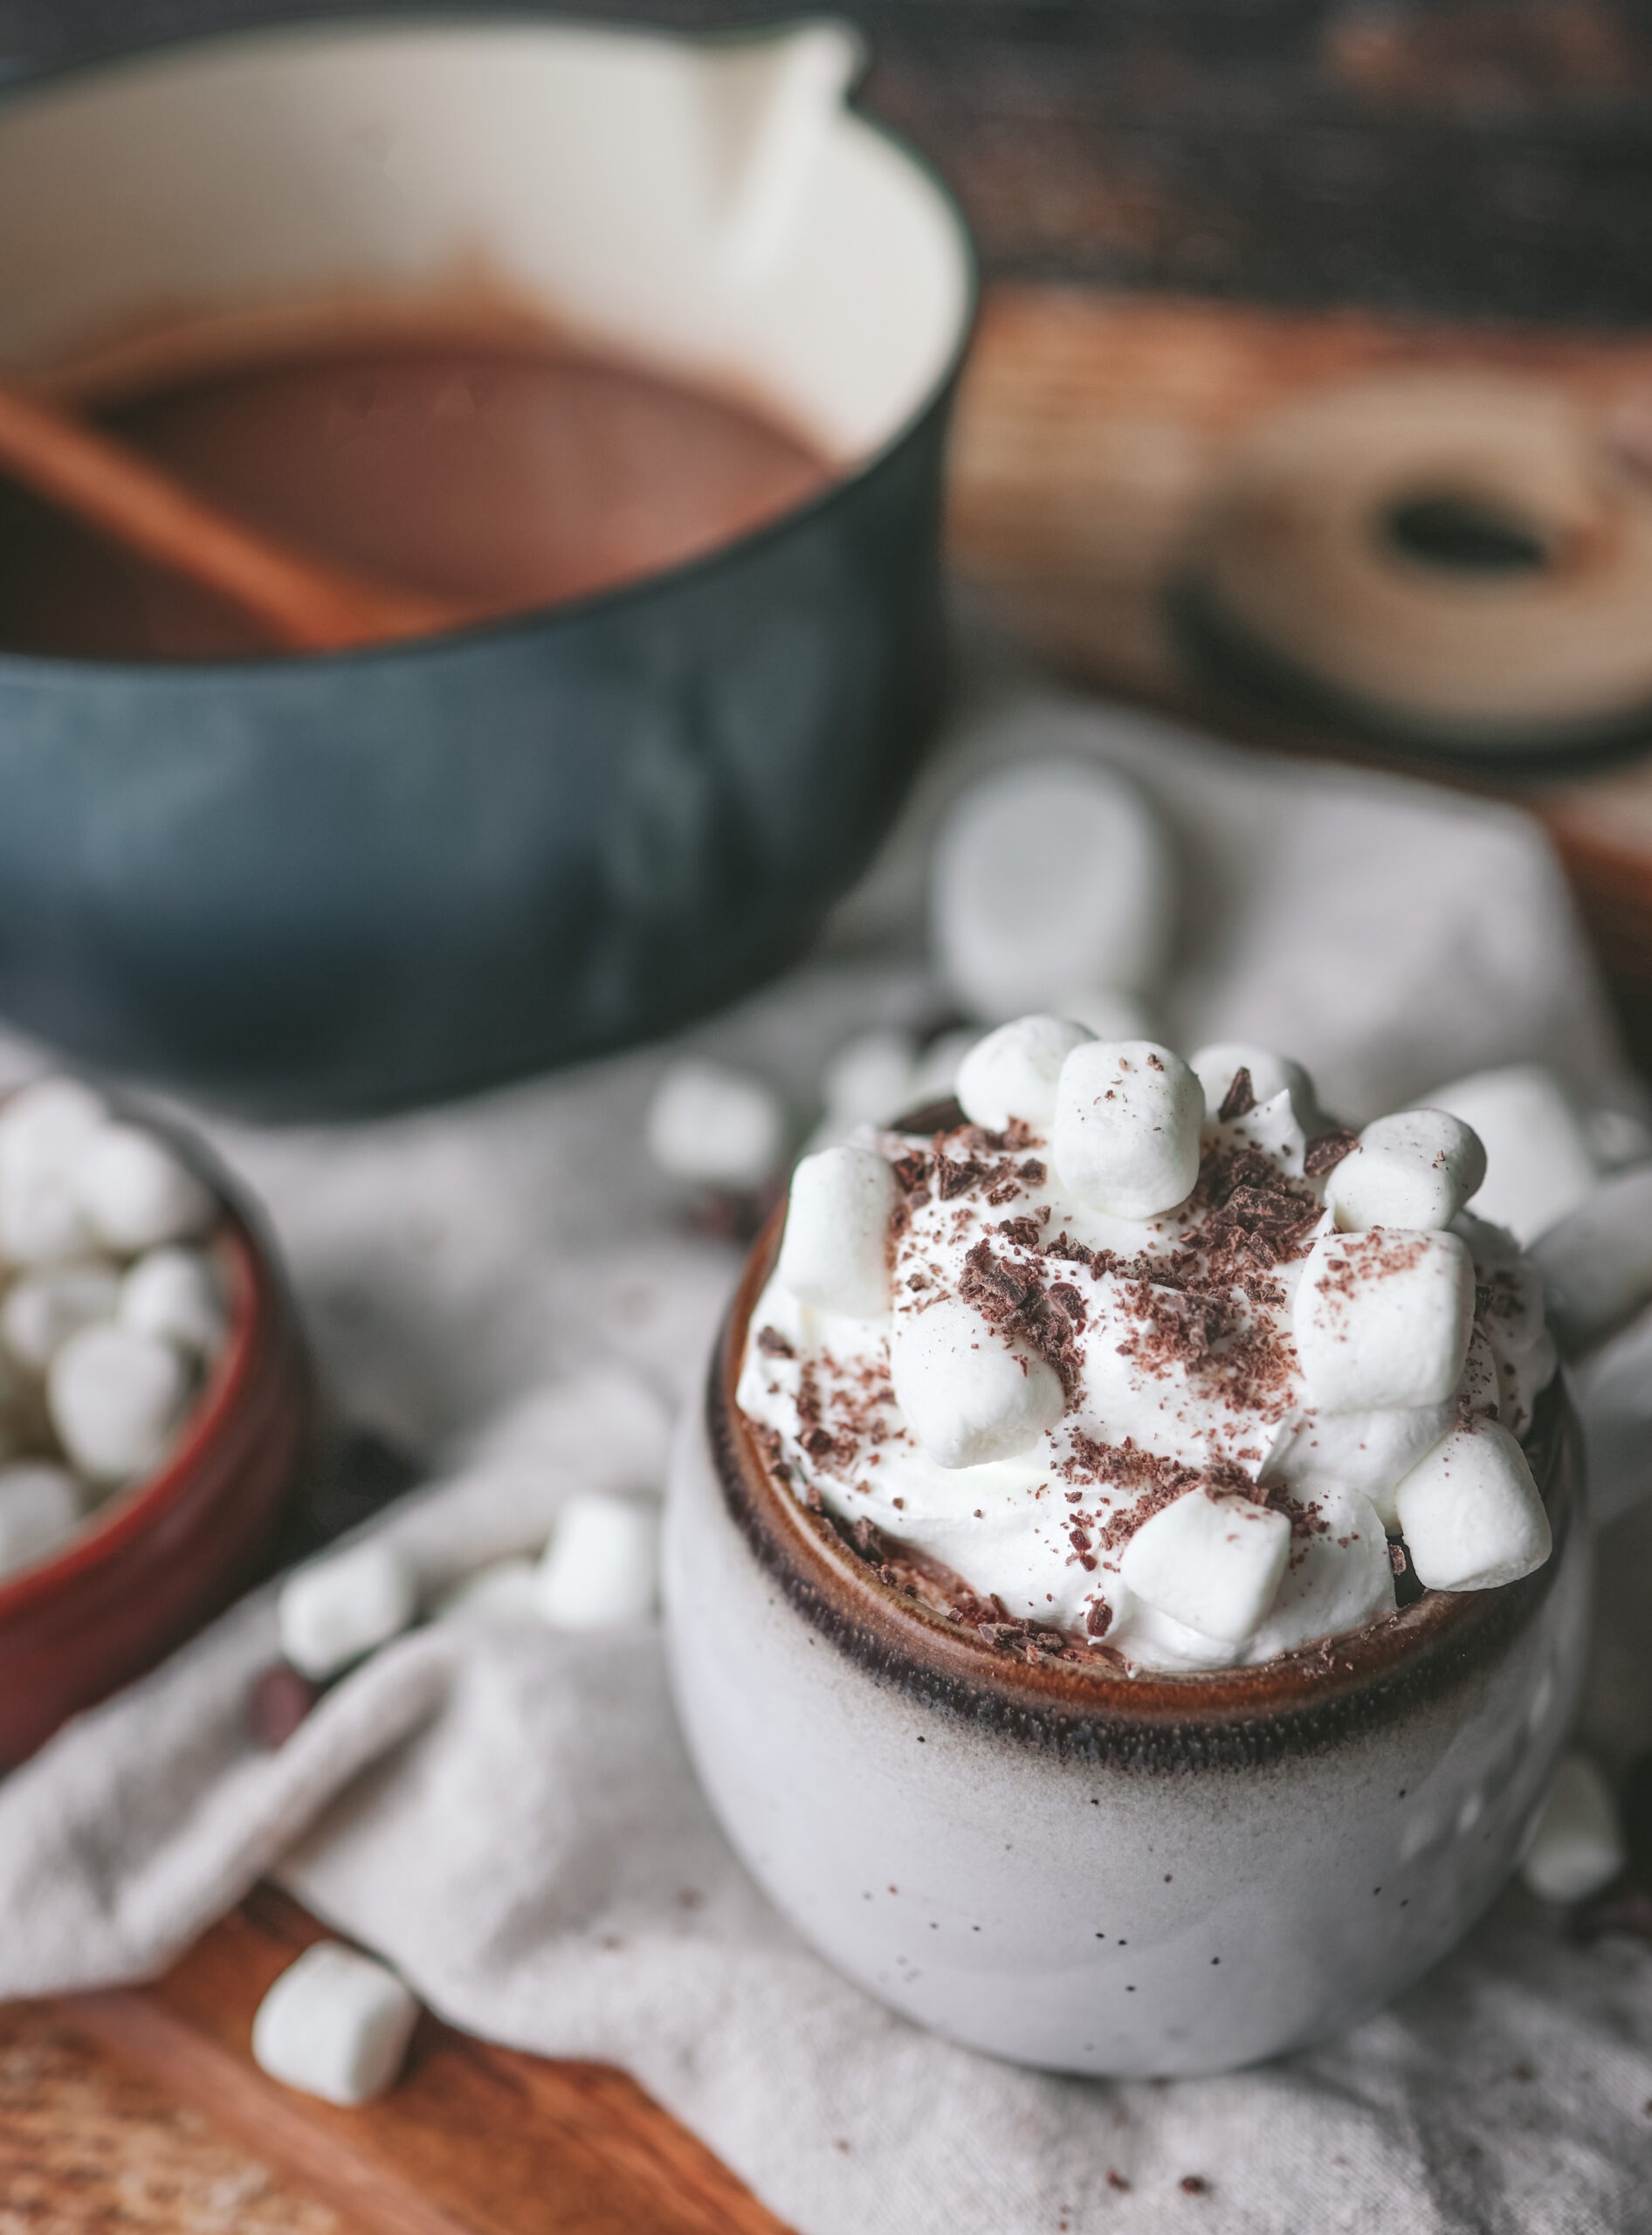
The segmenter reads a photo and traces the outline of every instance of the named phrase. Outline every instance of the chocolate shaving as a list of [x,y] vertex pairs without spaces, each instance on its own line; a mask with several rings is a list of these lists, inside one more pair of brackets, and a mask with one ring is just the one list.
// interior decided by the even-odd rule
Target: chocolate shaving
[[1230,1123],[1249,1114],[1256,1105],[1250,1072],[1247,1067],[1241,1066],[1236,1072],[1217,1112],[1219,1123]]
[[1320,1135],[1307,1145],[1304,1155],[1304,1172],[1311,1178],[1322,1177],[1335,1168],[1358,1145],[1358,1136],[1349,1129],[1338,1127]]
[[765,1325],[755,1337],[756,1346],[762,1354],[774,1358],[791,1359],[796,1356],[794,1347],[776,1329]]
[[1077,1289],[1064,1282],[1048,1290],[1032,1270],[1011,1266],[995,1255],[989,1241],[984,1238],[968,1251],[959,1292],[1008,1344],[1020,1340],[1056,1369],[1061,1379],[1067,1403],[1070,1407],[1078,1389],[1080,1366],[1077,1339],[1085,1324],[1085,1309]]

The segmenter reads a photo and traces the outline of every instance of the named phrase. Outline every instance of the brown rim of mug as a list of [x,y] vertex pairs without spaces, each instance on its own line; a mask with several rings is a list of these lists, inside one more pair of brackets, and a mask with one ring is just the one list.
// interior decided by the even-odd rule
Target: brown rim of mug
[[823,1512],[810,1509],[774,1480],[734,1399],[752,1313],[774,1265],[784,1219],[783,1201],[759,1234],[713,1354],[707,1400],[711,1447],[726,1508],[763,1569],[775,1578],[795,1612],[849,1658],[936,1709],[1057,1754],[1147,1768],[1213,1768],[1318,1750],[1444,1694],[1495,1661],[1535,1619],[1558,1574],[1569,1531],[1577,1523],[1581,1469],[1575,1418],[1559,1375],[1540,1399],[1526,1448],[1551,1516],[1554,1547],[1543,1567],[1513,1585],[1474,1593],[1429,1592],[1389,1620],[1255,1667],[1206,1673],[1131,1676],[1050,1657],[1020,1661],[879,1579]]

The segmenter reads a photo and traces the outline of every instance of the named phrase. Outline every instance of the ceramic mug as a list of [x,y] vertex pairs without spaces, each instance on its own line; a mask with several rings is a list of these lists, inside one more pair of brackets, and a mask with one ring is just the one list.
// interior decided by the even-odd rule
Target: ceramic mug
[[706,1793],[735,1848],[777,1906],[836,1968],[908,2017],[967,2045],[1029,2065],[1089,2074],[1186,2074],[1228,2070],[1313,2041],[1375,2010],[1442,1956],[1490,1903],[1512,1868],[1570,1724],[1582,1678],[1591,1552],[1575,1415],[1560,1382],[1545,1395],[1528,1447],[1554,1526],[1552,1558],[1525,1581],[1482,1594],[1427,1593],[1390,1623],[1252,1669],[1133,1679],[1055,1660],[1012,1657],[879,1580],[829,1523],[772,1481],[733,1398],[751,1312],[779,1247],[778,1215],[755,1251],[720,1339],[704,1409],[687,1420],[673,1462],[664,1550],[669,1650],[680,1719]]

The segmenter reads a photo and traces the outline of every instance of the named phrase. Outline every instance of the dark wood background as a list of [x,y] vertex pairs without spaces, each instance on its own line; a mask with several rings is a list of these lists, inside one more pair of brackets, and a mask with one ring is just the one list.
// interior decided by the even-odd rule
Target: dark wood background
[[[962,193],[992,277],[1054,279],[1293,305],[1354,304],[1392,310],[1621,328],[1652,319],[1652,0],[848,0],[875,45],[866,102],[927,151]],[[0,68],[15,77],[64,60],[216,25],[374,10],[371,0],[0,0]],[[580,0],[571,13],[690,24],[740,24],[802,11],[781,0]],[[499,14],[499,0],[445,0],[449,12]]]

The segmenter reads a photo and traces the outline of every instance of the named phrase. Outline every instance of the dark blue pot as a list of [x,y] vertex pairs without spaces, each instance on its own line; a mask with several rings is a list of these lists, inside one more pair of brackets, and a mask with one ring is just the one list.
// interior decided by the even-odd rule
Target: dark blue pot
[[585,603],[426,643],[332,657],[206,665],[111,664],[0,656],[0,1011],[88,1065],[152,1077],[270,1113],[317,1112],[434,1097],[677,1026],[787,963],[864,865],[899,803],[939,703],[942,677],[939,554],[944,444],[973,298],[973,274],[954,349],[921,408],[867,464],[782,520],[699,563]]

